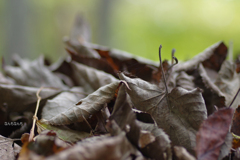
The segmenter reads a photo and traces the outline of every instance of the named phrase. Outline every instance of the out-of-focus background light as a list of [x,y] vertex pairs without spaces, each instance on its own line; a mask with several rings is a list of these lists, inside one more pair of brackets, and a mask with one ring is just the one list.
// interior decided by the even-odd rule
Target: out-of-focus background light
[[10,62],[10,58],[13,53],[17,53],[26,58],[33,59],[42,54],[54,61],[61,56],[66,55],[62,38],[69,35],[77,13],[83,14],[91,26],[92,36],[92,42],[95,43],[126,51],[147,58],[158,61],[158,48],[160,44],[164,45],[162,50],[164,59],[170,59],[172,47],[176,49],[176,57],[181,60],[189,59],[214,43],[223,40],[227,46],[231,40],[234,45],[233,52],[236,56],[240,51],[240,9],[240,0],[200,0],[196,1],[188,0],[104,0],[59,0],[55,1],[51,0],[44,0],[38,1],[34,0],[8,0],[6,1],[0,1],[0,50],[1,54],[7,62]]

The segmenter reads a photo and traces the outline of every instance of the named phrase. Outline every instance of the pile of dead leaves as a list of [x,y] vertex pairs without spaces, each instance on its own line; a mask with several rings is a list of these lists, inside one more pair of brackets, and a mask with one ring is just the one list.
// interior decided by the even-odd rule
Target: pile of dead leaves
[[[83,160],[141,160],[145,159],[168,160],[190,160],[199,159],[203,160],[240,159],[240,129],[240,98],[238,94],[240,86],[240,61],[233,62],[226,59],[227,53],[227,47],[221,42],[214,44],[189,61],[178,63],[173,54],[171,63],[165,61],[158,64],[149,60],[133,56],[124,52],[89,43],[89,35],[80,18],[76,25],[69,39],[65,39],[68,55],[52,65],[42,57],[34,61],[30,61],[14,56],[14,66],[3,65],[3,71],[0,75],[0,135],[0,160],[6,160],[16,159],[23,160],[33,159],[60,160],[78,159]],[[35,126],[36,120],[37,129],[29,135],[31,128]]]

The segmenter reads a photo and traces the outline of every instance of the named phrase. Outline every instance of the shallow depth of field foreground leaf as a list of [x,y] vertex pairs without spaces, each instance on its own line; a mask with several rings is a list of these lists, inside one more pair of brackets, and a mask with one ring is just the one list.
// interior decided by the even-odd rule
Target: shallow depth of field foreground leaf
[[[64,160],[69,159],[90,160],[130,160],[134,157],[135,157],[140,160],[144,160],[145,158],[141,156],[141,154],[130,144],[125,136],[125,132],[121,132],[119,135],[111,137],[105,137],[97,141],[88,141],[88,143],[80,143],[71,148],[68,149],[60,153],[55,155],[48,158],[45,159],[47,160]],[[137,154],[140,157],[136,157]]]
[[133,103],[136,108],[147,112],[152,115],[159,127],[161,128],[169,135],[173,145],[179,145],[184,147],[190,152],[194,155],[194,150],[196,143],[196,134],[199,128],[201,123],[207,118],[207,113],[205,103],[201,93],[200,89],[196,89],[189,91],[179,87],[175,88],[167,95],[169,99],[169,106],[168,104],[166,95],[162,94],[157,87],[146,82],[140,79],[131,79],[127,77],[120,73],[120,79],[125,80],[128,84],[131,90],[127,90],[128,93]]
[[85,120],[83,119],[88,119],[90,115],[92,115],[98,111],[100,111],[104,106],[104,104],[109,102],[114,98],[115,92],[116,91],[118,87],[120,82],[119,81],[113,82],[100,88],[96,91],[91,94],[90,94],[85,98],[81,100],[75,105],[66,112],[63,112],[48,120],[44,122],[47,123],[54,125],[65,125],[77,122],[81,122]]
[[[221,109],[210,116],[202,123],[196,138],[197,143],[196,148],[196,153],[198,160],[203,160],[218,159],[220,155],[221,156],[220,160],[221,159],[228,154],[231,148],[231,144],[232,142],[230,137],[230,141],[228,139],[228,142],[225,142],[225,140],[228,134],[230,125],[232,120],[234,109],[230,108],[224,108],[226,109]],[[226,143],[229,145],[229,141],[230,143],[230,148],[226,148],[224,151],[228,153],[223,156],[219,154],[222,147]]]
[[126,90],[124,85],[121,85],[120,89],[119,90],[117,99],[114,106],[114,109],[109,119],[114,119],[121,129],[126,132],[126,135],[129,141],[138,148],[143,154],[145,156],[149,158],[156,159],[164,159],[164,153],[169,157],[171,157],[167,151],[170,150],[170,142],[169,137],[165,134],[163,130],[159,128],[153,123],[147,123],[141,122],[136,120],[136,116],[135,114],[131,109],[130,105],[128,104]]

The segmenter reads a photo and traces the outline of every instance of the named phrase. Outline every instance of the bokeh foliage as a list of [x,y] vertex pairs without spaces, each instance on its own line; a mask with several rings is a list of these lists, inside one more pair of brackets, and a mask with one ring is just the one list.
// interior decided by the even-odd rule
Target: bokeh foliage
[[[10,24],[10,19],[14,17],[14,12],[17,8],[10,8],[9,1],[1,1],[0,6],[1,11],[0,40],[0,53],[9,59],[12,52],[21,53],[23,57],[36,58],[39,54],[43,54],[54,60],[65,54],[64,49],[64,45],[62,42],[62,37],[68,35],[73,24],[74,18],[77,13],[82,13],[86,18],[91,26],[92,32],[92,42],[127,51],[134,54],[158,61],[158,45],[163,44],[163,58],[170,59],[171,48],[177,49],[176,55],[179,59],[184,60],[189,59],[215,42],[222,40],[228,45],[229,41],[233,41],[234,45],[233,51],[235,55],[240,52],[240,42],[239,38],[240,32],[239,9],[240,5],[240,1],[236,0],[201,0],[197,1],[183,0],[153,0],[149,1],[143,0],[123,0],[119,1],[105,0],[71,0],[67,1],[63,0],[54,1],[44,0],[39,1],[21,0],[25,5],[26,10],[25,15],[26,20],[24,25],[26,28],[26,34],[21,40],[26,42],[25,50],[11,49],[6,46],[16,46],[8,35],[12,32],[8,29]],[[108,4],[105,9],[110,13],[105,17],[107,20],[102,19],[101,12],[104,8],[104,3]],[[105,28],[106,30],[99,28]]]

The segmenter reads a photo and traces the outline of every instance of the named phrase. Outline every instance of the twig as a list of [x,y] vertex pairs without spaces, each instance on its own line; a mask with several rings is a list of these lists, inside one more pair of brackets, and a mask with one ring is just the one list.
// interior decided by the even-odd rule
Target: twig
[[168,105],[170,108],[170,105],[168,97],[168,89],[166,81],[165,74],[163,68],[161,56],[161,51],[162,45],[160,45],[159,50],[159,54],[160,64],[162,72],[163,80],[165,85],[166,91],[165,95],[166,93],[166,96]]
[[172,64],[171,62],[172,66],[174,63],[175,58],[174,60],[175,57],[174,54],[176,51],[173,47],[172,52]]
[[29,142],[33,140],[35,127],[36,121],[38,120],[37,115],[37,111],[38,113],[39,106],[41,99],[41,97],[39,95],[41,91],[43,88],[42,86],[37,92],[36,94],[38,101],[37,99],[37,103],[35,113],[33,117],[33,124],[31,129],[29,138]]
[[233,99],[228,108],[230,108],[235,100],[240,91],[240,88],[239,88],[236,94]]

